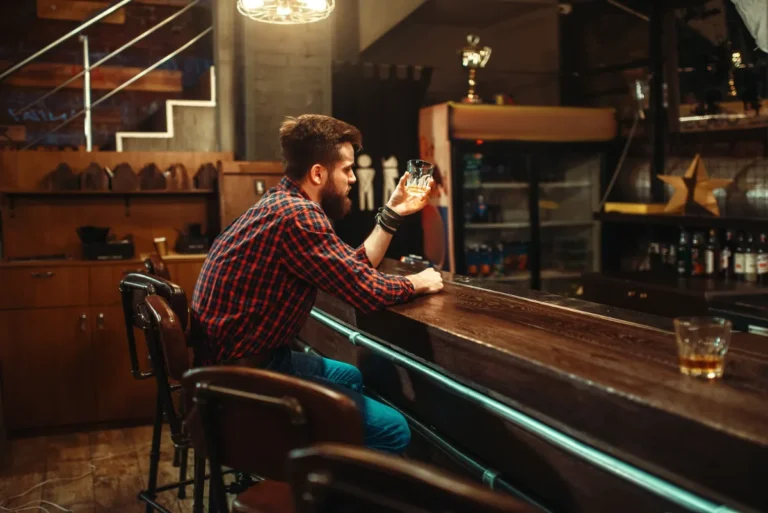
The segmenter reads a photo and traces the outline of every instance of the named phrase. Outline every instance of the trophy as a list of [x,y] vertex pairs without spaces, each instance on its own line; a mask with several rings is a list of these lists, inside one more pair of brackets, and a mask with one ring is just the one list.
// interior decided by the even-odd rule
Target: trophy
[[468,45],[461,50],[462,60],[462,66],[469,70],[468,80],[469,88],[467,96],[462,99],[462,103],[466,103],[477,104],[482,103],[482,99],[476,94],[475,89],[476,82],[475,80],[477,68],[484,68],[491,55],[491,48],[487,47],[481,48],[477,48],[480,40],[478,36],[471,34],[467,36]]

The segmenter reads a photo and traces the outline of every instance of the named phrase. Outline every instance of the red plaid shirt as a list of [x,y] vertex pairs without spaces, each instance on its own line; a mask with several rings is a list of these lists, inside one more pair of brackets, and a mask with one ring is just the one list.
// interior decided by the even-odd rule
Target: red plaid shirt
[[213,243],[196,284],[191,307],[194,320],[207,338],[203,359],[205,363],[220,362],[252,355],[290,343],[298,333],[309,316],[318,288],[342,299],[363,311],[370,311],[409,300],[414,294],[414,287],[407,278],[382,273],[373,268],[362,246],[355,250],[337,236],[323,210],[293,181],[284,176],[279,185],[268,191],[262,199],[223,231]]

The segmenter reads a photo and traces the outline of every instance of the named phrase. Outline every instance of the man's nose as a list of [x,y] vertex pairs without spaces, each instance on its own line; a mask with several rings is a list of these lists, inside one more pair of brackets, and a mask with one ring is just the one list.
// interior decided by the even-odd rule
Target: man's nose
[[356,176],[354,171],[352,169],[349,174],[348,180],[350,184],[352,184],[356,183]]

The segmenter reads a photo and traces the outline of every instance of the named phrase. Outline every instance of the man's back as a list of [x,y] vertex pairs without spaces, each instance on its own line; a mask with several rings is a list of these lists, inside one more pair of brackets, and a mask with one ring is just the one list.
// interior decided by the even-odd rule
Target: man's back
[[284,254],[282,240],[288,222],[298,212],[312,207],[312,202],[303,196],[296,185],[284,179],[277,187],[270,189],[260,201],[224,230],[214,243],[204,264],[193,295],[192,313],[205,332],[209,342],[210,358],[218,362],[253,355],[264,349],[281,345],[293,338],[301,327],[314,301],[316,288],[289,273],[283,264]]

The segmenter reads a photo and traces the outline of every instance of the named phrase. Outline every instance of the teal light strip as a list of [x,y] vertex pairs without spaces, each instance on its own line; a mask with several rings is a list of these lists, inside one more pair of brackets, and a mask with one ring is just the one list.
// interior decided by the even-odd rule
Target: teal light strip
[[677,505],[697,513],[739,513],[726,505],[719,505],[685,490],[618,459],[595,449],[507,405],[486,396],[416,361],[373,340],[341,323],[336,319],[313,307],[311,317],[337,332],[347,337],[352,344],[365,347],[385,356],[403,366],[425,375],[447,388],[497,414],[507,420],[559,448],[582,459],[599,468],[634,484]]

